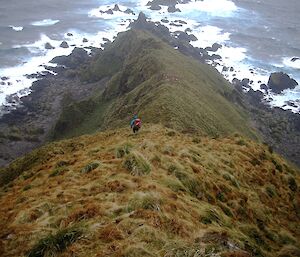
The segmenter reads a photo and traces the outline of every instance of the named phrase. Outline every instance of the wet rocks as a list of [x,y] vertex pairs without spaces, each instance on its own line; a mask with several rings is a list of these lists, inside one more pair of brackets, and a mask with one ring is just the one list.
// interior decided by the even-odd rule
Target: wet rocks
[[61,48],[69,48],[69,46],[67,42],[65,41],[63,41],[60,45]]
[[67,33],[67,36],[72,37],[74,35],[71,33]]
[[127,9],[123,12],[126,14],[130,14],[135,15],[134,11],[128,8],[129,9]]
[[294,57],[290,60],[293,62],[298,61],[296,60],[300,60],[300,57]]
[[54,58],[49,62],[53,63],[57,63],[58,65],[62,65],[71,68],[75,68],[86,62],[89,58],[87,51],[82,48],[79,48],[75,47],[71,54],[67,56],[58,56]]
[[276,73],[272,73],[269,78],[268,83],[269,88],[275,93],[278,94],[282,92],[283,90],[288,89],[294,89],[298,84],[295,80],[289,77],[290,76],[285,73],[281,72],[274,72]]
[[45,45],[45,49],[50,50],[51,49],[55,49],[55,47],[53,47],[48,41]]
[[223,46],[217,43],[215,43],[210,47],[206,47],[205,50],[213,52],[215,52],[220,48]]
[[115,4],[114,8],[111,10],[116,11],[122,12],[121,11],[119,7],[118,4]]
[[84,38],[83,38],[82,42],[85,43],[89,42],[88,41],[88,39]]
[[168,10],[169,13],[181,12],[181,11],[178,7],[177,9],[175,5],[173,6],[169,6],[167,10]]

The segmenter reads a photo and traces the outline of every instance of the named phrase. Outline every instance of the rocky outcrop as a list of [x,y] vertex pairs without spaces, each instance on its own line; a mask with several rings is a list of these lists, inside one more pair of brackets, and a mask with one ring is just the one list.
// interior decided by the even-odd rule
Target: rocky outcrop
[[269,78],[268,83],[269,88],[275,93],[278,94],[282,92],[283,90],[288,89],[294,89],[298,84],[295,80],[289,77],[290,76],[285,73],[281,72],[274,72],[276,73],[272,73]]
[[48,41],[45,45],[45,48],[46,50],[55,49],[55,47],[53,47]]
[[54,58],[49,62],[53,63],[57,63],[56,64],[65,66],[69,68],[75,68],[81,65],[86,62],[89,58],[87,51],[82,48],[79,48],[75,47],[71,54],[68,56],[58,56]]
[[61,48],[69,48],[69,46],[67,42],[65,41],[63,41],[60,45]]

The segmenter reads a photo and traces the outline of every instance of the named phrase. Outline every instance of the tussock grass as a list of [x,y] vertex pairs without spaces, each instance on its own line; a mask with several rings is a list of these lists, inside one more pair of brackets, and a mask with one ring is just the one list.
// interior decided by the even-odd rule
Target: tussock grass
[[133,147],[129,144],[125,144],[125,145],[120,146],[116,148],[115,153],[115,154],[117,158],[121,158],[130,153],[130,152],[132,148]]
[[151,166],[149,162],[146,160],[144,156],[143,156],[139,153],[135,152],[131,152],[131,153],[127,155],[123,163],[123,166],[129,171],[131,175],[136,176],[141,176],[149,174],[151,170]]
[[[271,155],[267,147],[247,140],[248,146],[236,144],[236,137],[219,138],[201,137],[201,143],[193,143],[194,135],[176,133],[175,137],[166,135],[169,130],[162,127],[148,125],[135,137],[126,129],[104,132],[71,140],[62,141],[48,146],[49,154],[47,158],[37,162],[23,173],[27,179],[21,176],[1,189],[0,194],[0,237],[4,238],[13,233],[15,240],[6,240],[3,257],[14,256],[23,256],[31,250],[38,256],[68,256],[74,253],[79,257],[92,256],[141,256],[140,254],[156,256],[236,256],[258,256],[271,257],[276,256],[288,246],[299,247],[299,211],[298,186],[300,182],[298,171],[287,164],[275,153]],[[83,222],[90,228],[83,240],[76,240],[71,236],[64,236],[59,232],[77,225]],[[101,170],[97,168],[86,175],[78,172],[89,164],[97,163],[101,159]],[[173,155],[163,154],[164,146],[173,146]],[[283,167],[282,172],[277,170],[271,158]],[[45,236],[45,228],[55,232]],[[118,158],[116,149],[120,149],[122,157]],[[68,173],[58,173],[65,169],[69,169]],[[102,149],[91,154],[94,149],[99,149],[100,144]],[[49,179],[49,173],[58,171]],[[22,188],[33,186],[24,192]]]
[[151,193],[137,193],[128,201],[127,211],[130,212],[134,210],[141,209],[149,210],[160,211],[161,210],[162,200],[158,195]]
[[56,256],[61,252],[63,252],[66,248],[77,240],[83,233],[83,232],[82,228],[74,227],[68,227],[70,228],[63,229],[56,232],[55,234],[51,234],[39,240],[28,253],[27,256],[30,257],[47,257]]
[[92,171],[100,166],[100,163],[98,162],[92,162],[86,165],[86,166],[82,168],[80,172],[83,173],[88,173]]

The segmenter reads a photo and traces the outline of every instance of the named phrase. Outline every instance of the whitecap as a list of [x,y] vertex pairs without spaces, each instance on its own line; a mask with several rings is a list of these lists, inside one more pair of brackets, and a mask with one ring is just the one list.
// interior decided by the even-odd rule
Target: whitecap
[[232,1],[228,0],[206,0],[200,1],[194,0],[189,3],[185,4],[177,4],[177,6],[182,12],[186,14],[189,13],[193,13],[197,14],[197,11],[199,14],[199,11],[207,13],[214,16],[226,17],[231,16],[234,12],[238,10],[238,8]]
[[217,27],[208,25],[202,27],[194,28],[192,33],[200,40],[192,42],[190,43],[195,47],[199,47],[204,48],[208,46],[210,46],[214,43],[222,43],[230,39],[230,33],[226,32],[224,34],[223,30]]
[[13,30],[18,32],[23,30],[24,27],[20,26],[14,26],[10,25],[9,28],[10,26]]
[[291,68],[300,70],[300,58],[294,61],[292,61],[292,58],[294,57],[284,57],[282,60],[283,65]]
[[44,19],[45,20],[36,21],[31,23],[31,25],[36,26],[49,26],[54,25],[60,21],[60,20]]

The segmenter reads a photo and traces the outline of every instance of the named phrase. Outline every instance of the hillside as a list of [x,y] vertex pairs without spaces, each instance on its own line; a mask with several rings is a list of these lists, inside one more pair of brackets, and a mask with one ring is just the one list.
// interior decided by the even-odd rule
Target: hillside
[[226,97],[233,91],[233,87],[213,68],[206,64],[202,64],[195,60],[184,55],[149,32],[142,30],[132,29],[132,30],[119,34],[115,41],[92,59],[80,72],[81,80],[89,82],[95,82],[108,76],[112,76],[103,92],[81,102],[74,102],[66,105],[53,130],[53,139],[59,139],[93,132],[99,129],[107,129],[123,127],[128,125],[128,121],[134,113],[139,113],[145,122],[159,123],[178,130],[193,131],[208,135],[226,135],[239,131],[248,137],[256,137],[250,126],[246,112],[229,101]]
[[[146,124],[138,135],[133,135],[126,129],[113,130],[52,143],[41,148],[16,161],[8,168],[1,172],[1,183],[5,183],[0,192],[0,256],[96,256],[234,256],[238,257],[257,256],[299,256],[300,238],[299,221],[300,215],[299,172],[264,145],[257,144],[236,134],[229,137],[217,138],[184,134],[161,126]],[[9,183],[11,172],[21,173],[19,177]]]

